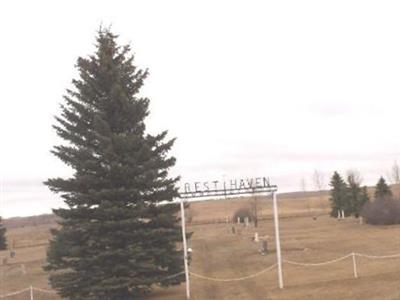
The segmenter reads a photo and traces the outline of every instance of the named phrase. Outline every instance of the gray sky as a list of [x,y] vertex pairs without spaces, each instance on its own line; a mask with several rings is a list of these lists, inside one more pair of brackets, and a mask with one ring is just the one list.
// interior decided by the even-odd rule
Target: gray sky
[[171,137],[178,137],[173,153],[178,158],[173,174],[180,174],[185,181],[268,175],[283,191],[299,190],[302,176],[306,179],[308,190],[313,188],[311,178],[314,168],[326,173],[326,182],[334,169],[344,173],[349,169],[359,169],[367,184],[374,184],[380,175],[385,175],[399,155],[400,61],[400,5],[398,1],[114,1],[14,1],[0,3],[0,28],[2,40],[0,51],[0,71],[1,179],[1,201],[0,214],[6,217],[50,212],[51,207],[58,207],[62,202],[40,183],[51,176],[66,176],[71,172],[48,152],[59,141],[51,128],[66,88],[71,87],[71,80],[77,74],[74,67],[77,57],[92,54],[96,29],[102,24],[112,24],[114,32],[120,34],[120,43],[131,43],[138,67],[149,68],[151,74],[141,93],[151,99],[148,129],[152,132],[168,129]]

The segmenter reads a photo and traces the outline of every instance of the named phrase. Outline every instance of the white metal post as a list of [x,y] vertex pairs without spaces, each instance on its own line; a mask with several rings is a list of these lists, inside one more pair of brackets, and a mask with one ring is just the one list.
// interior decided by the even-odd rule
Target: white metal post
[[183,241],[184,259],[185,276],[186,280],[186,298],[190,300],[190,285],[188,260],[187,247],[186,232],[185,223],[185,214],[184,207],[183,198],[180,198],[181,217],[182,237]]
[[31,300],[35,299],[33,297],[33,288],[34,287],[30,286],[30,300]]
[[281,248],[280,244],[279,223],[278,214],[277,199],[276,192],[273,192],[273,206],[274,216],[275,236],[276,252],[277,258],[278,276],[279,284],[279,288],[283,290],[283,282],[282,267]]
[[354,278],[358,278],[357,268],[356,261],[356,256],[354,252],[352,254],[353,266],[353,270]]

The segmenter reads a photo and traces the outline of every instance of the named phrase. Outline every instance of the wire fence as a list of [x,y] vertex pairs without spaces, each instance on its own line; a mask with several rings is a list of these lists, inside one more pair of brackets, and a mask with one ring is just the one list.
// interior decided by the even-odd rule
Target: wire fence
[[[284,259],[282,261],[283,265],[286,264],[301,267],[318,267],[333,264],[351,258],[351,262],[353,271],[353,277],[357,279],[359,275],[357,267],[357,257],[375,260],[390,259],[400,258],[400,253],[388,255],[372,255],[355,252],[353,252],[346,255],[326,261],[311,263],[300,262]],[[246,280],[254,278],[274,269],[277,265],[276,263],[268,267],[252,274],[234,278],[223,278],[211,277],[193,272],[189,272],[191,276],[199,279],[217,282],[234,282]],[[25,299],[34,300],[37,294],[48,294],[56,296],[58,294],[53,290],[38,288],[32,286],[21,290],[6,294],[0,295],[0,299],[26,295],[26,297],[18,299]],[[184,274],[184,271],[159,280],[161,281],[173,278]]]
[[322,262],[314,263],[305,263],[299,262],[283,259],[282,262],[291,265],[307,267],[315,267],[327,265],[342,261],[351,258],[353,273],[353,277],[357,279],[359,275],[359,271],[357,267],[357,257],[361,257],[369,259],[377,260],[384,259],[389,259],[400,258],[400,254],[384,255],[371,255],[354,252],[348,254],[338,258]]
[[344,256],[334,259],[322,262],[314,263],[304,263],[292,261],[284,259],[281,261],[284,263],[300,266],[321,266],[330,264],[338,262],[344,260],[349,257],[354,255],[353,254],[355,253],[351,253]]
[[[283,259],[281,263],[285,264],[303,267],[317,267],[336,263],[351,258],[354,278],[358,278],[357,262],[356,257],[363,257],[369,259],[387,259],[400,258],[400,254],[386,255],[381,256],[364,254],[360,253],[353,252],[346,255],[333,259],[321,262],[311,263],[306,263]],[[235,278],[220,278],[210,277],[192,272],[189,274],[194,277],[206,280],[218,282],[229,282],[245,280],[253,278],[273,269],[278,264],[274,264],[274,265],[253,274],[241,277]]]
[[[38,299],[43,299],[43,293],[44,294],[53,295],[52,299],[60,299],[56,291],[48,289],[39,288],[31,286],[30,287],[17,291],[1,295],[0,294],[0,299],[9,298],[14,298],[18,296],[20,297],[17,299],[27,299],[31,300]],[[184,274],[184,272],[181,272],[174,274],[161,279],[158,281],[161,282],[175,278]],[[39,293],[42,297],[38,298],[36,297]]]
[[[47,289],[38,288],[31,286],[28,288],[24,289],[14,292],[6,294],[0,295],[1,300],[2,299],[7,298],[14,298],[19,295],[19,299],[30,299],[28,300],[40,299],[35,296],[45,293],[43,294],[48,294],[56,296],[57,294],[55,291]],[[34,293],[37,292],[39,293]]]

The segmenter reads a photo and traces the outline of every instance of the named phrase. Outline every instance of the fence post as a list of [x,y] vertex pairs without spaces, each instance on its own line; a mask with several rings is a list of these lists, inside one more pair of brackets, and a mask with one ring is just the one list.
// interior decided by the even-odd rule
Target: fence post
[[354,252],[352,254],[353,266],[353,270],[354,278],[358,278],[357,268],[356,261],[356,256]]
[[30,300],[31,300],[35,299],[33,297],[33,288],[34,287],[30,286]]

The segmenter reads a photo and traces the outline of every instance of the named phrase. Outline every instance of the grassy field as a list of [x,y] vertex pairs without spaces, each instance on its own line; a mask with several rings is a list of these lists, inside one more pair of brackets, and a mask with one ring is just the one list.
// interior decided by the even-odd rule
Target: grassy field
[[[239,299],[243,300],[256,299],[322,299],[326,300],[341,299],[400,299],[400,258],[374,260],[357,257],[358,279],[353,278],[353,263],[351,257],[330,265],[306,267],[283,264],[285,289],[278,289],[276,268],[251,279],[229,282],[214,282],[191,276],[192,299]],[[340,221],[328,217],[328,202],[326,197],[315,194],[288,196],[279,198],[282,252],[284,259],[298,262],[315,263],[326,261],[354,252],[376,255],[384,255],[400,253],[400,226],[390,226],[374,227],[367,225],[360,225],[357,220],[350,218]],[[232,224],[219,223],[213,224],[200,224],[207,221],[220,220],[230,216],[239,208],[248,206],[252,199],[239,199],[214,202],[210,201],[191,205],[192,223],[188,225],[188,230],[194,232],[190,245],[193,249],[192,272],[208,277],[223,279],[242,277],[256,273],[275,263],[274,231],[270,198],[258,198],[259,210],[264,217],[257,228],[235,224],[236,234],[232,234]],[[0,291],[1,295],[33,286],[48,289],[47,278],[41,267],[44,262],[50,226],[55,225],[44,224],[9,229],[8,238],[14,245],[16,252],[16,258],[8,258],[7,264],[1,266]],[[166,290],[157,290],[145,299],[152,300],[174,300],[185,299],[185,289],[183,284]],[[252,241],[255,231],[267,239],[271,251],[266,257],[259,254],[259,244]],[[35,290],[34,299],[60,299],[55,295]],[[29,291],[22,294],[5,298],[15,300],[29,299]],[[7,256],[8,252],[0,252],[0,256]]]

